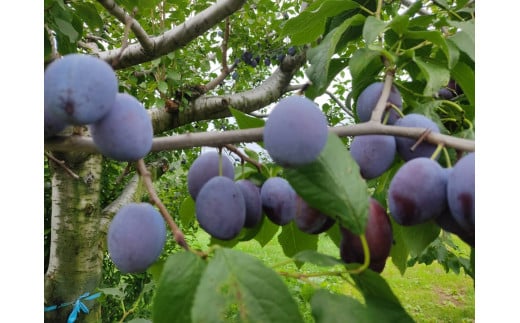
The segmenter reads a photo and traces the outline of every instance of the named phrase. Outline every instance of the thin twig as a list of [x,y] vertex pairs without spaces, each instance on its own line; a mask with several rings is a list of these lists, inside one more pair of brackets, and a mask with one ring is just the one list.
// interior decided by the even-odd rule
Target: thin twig
[[45,151],[45,156],[56,163],[57,164],[61,167],[70,175],[75,179],[80,179],[80,176],[74,173],[71,169],[66,166],[64,161],[58,159],[51,154],[46,152]]
[[340,108],[352,118],[354,118],[353,112],[351,110],[347,109],[345,105],[332,93],[330,91],[326,90],[325,92],[332,100],[336,102]]
[[236,154],[244,161],[248,162],[252,164],[257,168],[258,172],[261,172],[262,168],[262,164],[257,161],[248,157],[248,156],[244,154],[235,146],[231,144],[228,144],[224,145],[225,148]]
[[141,176],[149,194],[150,201],[158,207],[164,219],[168,225],[171,231],[176,242],[183,248],[188,251],[191,251],[189,246],[186,241],[183,233],[176,224],[166,208],[158,196],[153,185],[151,174],[146,167],[142,158],[137,161],[137,169],[140,175]]

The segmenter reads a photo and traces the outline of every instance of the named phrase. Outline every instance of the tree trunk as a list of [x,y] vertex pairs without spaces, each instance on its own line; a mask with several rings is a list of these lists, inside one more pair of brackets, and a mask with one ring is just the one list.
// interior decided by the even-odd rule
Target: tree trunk
[[[45,306],[59,305],[75,301],[82,295],[88,292],[93,295],[102,278],[102,266],[105,236],[99,228],[101,219],[100,200],[100,178],[102,167],[102,156],[95,154],[73,153],[54,155],[59,159],[64,161],[63,167],[53,161],[49,161],[52,174],[52,211],[50,256],[49,263],[45,276],[44,289]],[[100,307],[96,300],[88,301],[81,300],[89,308],[89,314],[78,313],[76,322],[100,322]],[[73,304],[45,312],[45,322],[66,322],[73,309]],[[69,171],[80,177],[75,178]]]

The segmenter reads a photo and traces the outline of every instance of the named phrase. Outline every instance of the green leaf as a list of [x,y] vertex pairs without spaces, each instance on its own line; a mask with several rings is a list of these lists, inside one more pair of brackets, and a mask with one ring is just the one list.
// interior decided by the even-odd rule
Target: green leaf
[[449,21],[450,25],[459,29],[459,31],[454,35],[448,38],[449,39],[454,42],[457,47],[463,52],[467,54],[475,62],[475,25],[473,21]]
[[377,76],[384,66],[381,60],[382,55],[380,51],[368,49],[369,48],[360,48],[354,52],[350,59],[349,64],[353,87],[352,92],[353,97],[357,98],[361,91],[369,85],[374,82],[374,78]]
[[[401,35],[405,33],[408,27],[410,20],[410,15],[406,14],[402,14],[404,15],[396,15],[389,24],[388,26],[393,30],[399,35]],[[420,3],[420,1],[417,2]]]
[[239,110],[230,107],[229,109],[233,116],[235,118],[240,129],[258,128],[263,127],[264,127],[265,123],[265,122],[262,118],[258,118],[251,116],[250,116]]
[[339,221],[341,225],[358,235],[364,232],[367,221],[369,196],[366,181],[361,177],[358,165],[352,157],[350,153],[338,136],[331,133],[328,138],[327,144],[315,162],[296,168],[283,170],[287,179],[296,192],[311,206],[332,217]]
[[316,323],[341,323],[345,322],[370,323],[369,319],[367,316],[367,308],[357,300],[351,297],[344,295],[333,294],[328,291],[323,289],[318,289],[313,295],[310,301],[312,311],[312,315]]
[[78,38],[80,34],[76,31],[71,23],[67,21],[57,17],[53,17],[56,24],[59,29],[59,32],[64,35],[68,38],[70,43],[74,43]]
[[344,262],[332,256],[320,253],[314,250],[304,250],[299,252],[293,256],[293,260],[297,262],[304,263],[310,263],[319,266],[323,267],[327,267],[339,265],[344,265]]
[[423,95],[427,96],[431,96],[435,94],[440,88],[444,86],[449,82],[450,76],[450,71],[444,67],[428,61],[425,61],[418,57],[414,57],[414,61],[417,65],[421,71],[427,83],[423,91]]
[[322,93],[328,85],[329,68],[332,56],[336,51],[336,46],[342,35],[350,26],[362,24],[366,17],[359,14],[346,20],[339,26],[332,30],[319,45],[308,50],[307,56],[311,65],[307,70],[306,73],[309,78],[315,86],[318,93]]
[[366,270],[357,275],[351,275],[352,278],[364,297],[367,308],[367,318],[369,322],[390,322],[401,323],[414,322],[412,319],[402,306],[399,300],[390,287],[384,278],[377,273],[370,270]]
[[162,81],[158,81],[157,83],[157,87],[160,92],[163,93],[167,93],[168,91],[168,84],[166,82]]
[[192,321],[208,323],[227,322],[236,315],[236,320],[242,322],[269,322],[273,323],[304,322],[300,312],[286,285],[279,275],[256,258],[247,254],[231,249],[221,248],[216,250],[214,255],[203,274],[195,293],[195,299],[192,309]]
[[362,34],[364,39],[367,44],[374,42],[379,35],[384,31],[387,26],[387,23],[383,21],[372,16],[368,16],[365,21]]
[[278,240],[282,248],[285,255],[290,258],[299,252],[305,250],[317,250],[318,244],[318,235],[307,234],[298,229],[294,221],[291,221],[289,224],[282,226],[282,232],[278,236]]
[[96,6],[91,3],[87,2],[72,2],[77,14],[81,19],[85,23],[92,29],[99,28],[103,28],[103,21],[100,16],[97,10]]
[[[328,74],[327,78],[325,82],[327,84],[326,87],[329,85],[336,76],[336,75],[342,71],[348,66],[349,60],[345,58],[332,58],[329,63],[329,67]],[[311,84],[305,91],[305,96],[313,100],[317,97],[323,94],[325,90],[323,87],[317,88],[315,84]]]
[[185,198],[181,204],[179,211],[179,216],[181,225],[185,227],[188,227],[192,222],[195,218],[195,201],[190,197],[192,196],[189,196]]
[[135,318],[131,320],[126,323],[151,323],[153,322],[147,319],[141,318]]
[[404,275],[408,267],[407,263],[409,254],[409,251],[399,228],[394,228],[399,225],[395,221],[391,221],[392,225],[392,229],[394,245],[393,243],[390,253],[390,257],[392,258],[392,262],[399,270],[402,276]]
[[475,71],[469,66],[462,62],[460,62],[452,69],[452,75],[456,82],[462,89],[465,95],[472,106],[475,106]]
[[332,17],[345,10],[354,9],[359,7],[359,4],[354,1],[348,0],[320,0],[312,3],[305,11],[301,12],[298,16],[288,20],[284,25],[281,34],[283,36],[290,36],[292,45],[300,45],[312,42],[318,38],[324,32],[326,23],[328,17]]
[[[407,249],[412,257],[419,256],[428,246],[432,242],[439,236],[440,231],[440,227],[431,221],[421,224],[410,226],[402,226],[397,224],[392,226],[394,234],[394,240],[396,235],[398,235],[403,243],[405,244]],[[396,241],[396,244],[400,242],[401,241]]]
[[163,322],[191,322],[191,309],[194,302],[196,289],[206,266],[205,262],[193,253],[183,251],[169,256],[165,264],[157,287],[155,293],[152,306],[152,321],[158,323]]
[[459,57],[459,53],[458,49],[452,46],[448,45],[447,40],[443,36],[441,32],[436,30],[430,31],[408,31],[405,35],[406,38],[423,40],[427,40],[440,48],[447,58],[448,62],[448,68],[451,69],[457,62]]
[[263,220],[262,221],[261,228],[257,234],[254,239],[258,241],[261,246],[264,247],[276,234],[279,231],[280,227],[269,220],[267,218],[264,214],[263,216]]

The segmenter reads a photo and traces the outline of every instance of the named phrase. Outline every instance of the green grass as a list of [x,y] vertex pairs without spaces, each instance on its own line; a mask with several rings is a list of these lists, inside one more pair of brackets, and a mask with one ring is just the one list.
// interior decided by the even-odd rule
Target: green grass
[[[416,322],[433,322],[437,323],[458,322],[475,322],[475,305],[474,281],[462,271],[458,275],[452,272],[446,273],[441,265],[434,261],[431,265],[417,264],[406,269],[405,275],[401,275],[398,269],[389,259],[382,274],[406,310]],[[263,249],[258,242],[254,240],[239,243],[235,249],[254,255],[268,266],[272,267],[277,264],[284,264],[274,268],[276,271],[294,273],[299,271],[307,273],[328,271],[336,269],[318,267],[311,264],[304,264],[299,270],[292,262],[287,263],[288,258],[284,254],[275,236]],[[292,278],[286,278],[285,280],[296,299],[307,323],[314,323],[308,301],[314,289],[306,282]],[[354,287],[337,277],[331,276],[311,278],[312,283],[316,286],[351,296],[362,301],[362,296]],[[319,242],[318,251],[339,258],[338,249],[330,239],[322,235]],[[208,236],[200,230],[197,239],[203,246],[209,240]],[[464,249],[462,242],[460,246]]]

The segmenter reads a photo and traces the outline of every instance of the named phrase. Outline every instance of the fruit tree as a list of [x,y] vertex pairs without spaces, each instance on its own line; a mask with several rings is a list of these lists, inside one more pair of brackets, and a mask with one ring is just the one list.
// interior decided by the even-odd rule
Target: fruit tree
[[[355,322],[414,321],[381,274],[389,266],[396,266],[403,276],[412,264],[439,262],[445,270],[475,277],[475,4],[473,0],[411,1],[351,0],[278,1],[219,0],[215,1],[109,0],[87,1],[46,0],[44,6],[44,84],[45,256],[44,305],[46,321],[227,322],[322,322],[351,320]],[[262,247],[276,239],[295,272],[287,272],[235,247],[253,239]],[[321,287],[310,278],[329,275],[350,283],[361,293],[362,300]],[[299,279],[310,293],[301,303],[285,282]],[[465,258],[453,251],[453,239],[460,239],[472,250]],[[334,255],[318,251],[319,239],[329,239],[337,246]],[[298,271],[307,264],[321,268],[312,273]]]

